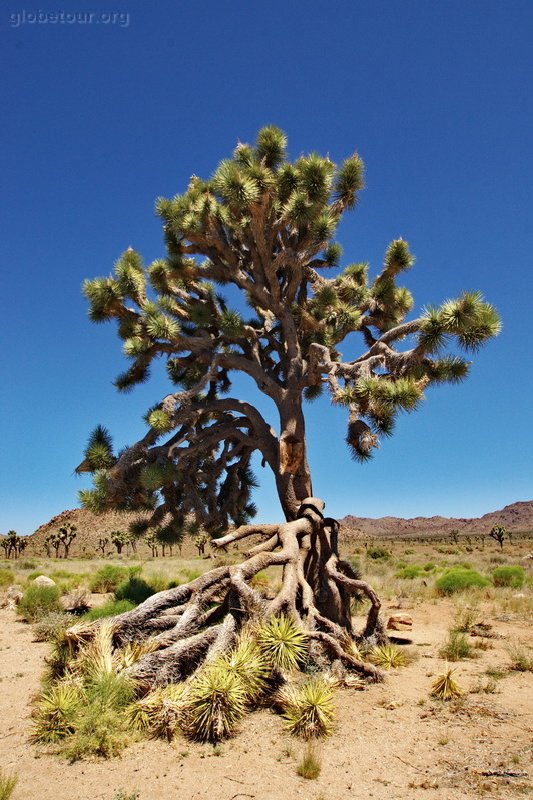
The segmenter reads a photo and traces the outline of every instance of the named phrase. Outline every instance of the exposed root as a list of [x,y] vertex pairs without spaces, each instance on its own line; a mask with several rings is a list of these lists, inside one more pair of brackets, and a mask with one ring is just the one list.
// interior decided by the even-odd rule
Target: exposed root
[[[324,502],[316,498],[307,498],[302,504],[297,519],[280,525],[244,526],[211,543],[219,549],[251,536],[263,535],[264,541],[250,549],[243,563],[214,568],[189,583],[153,595],[136,608],[105,621],[113,632],[113,643],[118,647],[150,639],[150,651],[125,671],[144,689],[182,680],[206,663],[233,647],[238,630],[250,620],[265,620],[282,613],[291,617],[317,644],[329,661],[341,661],[347,668],[372,681],[381,680],[381,673],[376,667],[355,657],[350,643],[354,641],[350,612],[350,597],[364,593],[371,604],[364,630],[356,638],[376,642],[386,639],[379,617],[380,601],[373,589],[356,574],[347,563],[338,558],[338,523],[322,516]],[[259,572],[273,566],[282,567],[282,584],[274,599],[265,598],[249,583]],[[67,640],[74,651],[93,638],[101,623],[76,624],[66,632]]]

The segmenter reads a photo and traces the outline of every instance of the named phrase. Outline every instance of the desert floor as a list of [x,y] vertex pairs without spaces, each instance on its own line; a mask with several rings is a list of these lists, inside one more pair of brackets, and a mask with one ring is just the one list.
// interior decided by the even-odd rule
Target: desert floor
[[[448,599],[402,600],[401,605],[413,618],[410,650],[416,657],[408,666],[387,673],[386,683],[367,686],[363,691],[348,687],[336,690],[336,730],[332,737],[318,746],[322,769],[317,780],[305,780],[295,772],[305,746],[284,733],[282,720],[269,711],[262,710],[247,716],[237,736],[219,747],[193,744],[179,737],[171,743],[148,741],[130,746],[121,757],[104,761],[70,763],[40,751],[28,742],[32,698],[38,690],[48,644],[33,641],[31,626],[19,620],[12,609],[0,609],[0,769],[20,776],[12,800],[116,800],[161,800],[165,798],[235,800],[242,798],[273,800],[295,796],[311,800],[340,800],[344,798],[435,798],[451,800],[484,796],[500,800],[527,795],[532,790],[533,673],[508,670],[510,642],[531,643],[531,625],[524,614],[500,611],[489,599],[478,608],[478,619],[491,624],[497,637],[486,640],[477,658],[457,662],[455,677],[466,693],[459,702],[443,703],[430,699],[431,681],[447,664],[438,654],[454,615],[454,602]],[[399,605],[391,602],[385,608],[386,615]],[[500,673],[493,681],[486,671]]]

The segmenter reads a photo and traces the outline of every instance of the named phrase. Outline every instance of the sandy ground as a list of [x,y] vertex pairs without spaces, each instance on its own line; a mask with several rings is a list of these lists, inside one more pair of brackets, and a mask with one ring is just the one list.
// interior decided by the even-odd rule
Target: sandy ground
[[[532,788],[533,674],[513,672],[498,680],[496,693],[468,693],[459,708],[430,700],[429,694],[432,678],[446,665],[437,653],[453,616],[452,603],[445,600],[415,606],[409,610],[414,620],[412,649],[419,657],[409,666],[389,673],[384,684],[371,686],[362,691],[343,689],[336,692],[337,713],[335,734],[318,748],[323,768],[317,780],[306,780],[295,774],[305,746],[284,734],[281,720],[268,710],[247,716],[237,737],[216,749],[178,739],[170,744],[152,740],[129,747],[122,757],[106,761],[68,763],[40,752],[28,742],[32,696],[37,692],[48,645],[32,641],[31,627],[17,620],[13,610],[0,609],[0,768],[20,775],[12,800],[116,800],[119,793],[136,794],[140,800],[213,800],[239,800],[246,797],[267,800],[296,797],[306,800],[339,800],[346,798],[457,800],[486,796],[494,800],[528,796]],[[480,652],[478,659],[458,662],[456,678],[465,689],[473,689],[488,668],[506,669],[509,661],[505,643],[514,640],[527,641],[531,634],[523,619],[484,617],[503,638],[491,640],[493,648]],[[512,778],[482,775],[490,771],[521,773]]]

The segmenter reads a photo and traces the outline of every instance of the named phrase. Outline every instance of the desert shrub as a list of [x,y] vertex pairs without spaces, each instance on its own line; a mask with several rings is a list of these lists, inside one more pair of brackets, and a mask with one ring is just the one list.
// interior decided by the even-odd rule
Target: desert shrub
[[406,565],[400,569],[395,573],[395,577],[403,579],[413,579],[419,577],[421,571],[421,567],[414,565]]
[[309,679],[299,687],[291,686],[283,689],[279,694],[279,700],[283,710],[283,715],[288,731],[293,735],[306,740],[328,736],[332,733],[333,712],[333,694],[331,684],[319,677]]
[[437,676],[432,685],[431,695],[438,699],[446,701],[460,696],[464,693],[453,677],[455,670],[451,668]]
[[75,731],[75,725],[86,700],[82,687],[71,682],[56,684],[43,692],[33,713],[33,726],[31,736],[32,742],[41,744],[56,743]]
[[393,669],[407,664],[407,658],[405,652],[393,644],[385,644],[377,645],[370,650],[368,657],[371,662],[385,669]]
[[524,585],[525,576],[524,569],[520,566],[500,566],[493,570],[492,576],[493,576],[494,585],[498,587],[503,587],[520,588]]
[[456,606],[452,630],[456,632],[468,633],[475,622],[478,614],[478,608],[476,603],[471,604],[460,603]]
[[457,566],[447,570],[436,582],[436,587],[439,594],[446,595],[451,595],[472,588],[482,588],[489,585],[489,581],[475,570],[466,568],[461,566]]
[[157,590],[149,583],[136,575],[132,575],[125,581],[119,584],[115,590],[115,596],[116,600],[127,600],[136,605],[140,604],[149,597],[156,593]]
[[256,631],[256,640],[265,659],[272,668],[285,671],[295,669],[306,659],[308,650],[308,639],[304,631],[298,627],[292,618],[284,615],[272,617],[269,621],[262,623]]
[[83,620],[92,621],[106,617],[114,616],[130,610],[135,607],[135,604],[129,600],[124,599],[122,600],[110,600],[99,607],[92,608],[83,616]]
[[15,582],[15,576],[13,572],[10,568],[0,568],[0,587],[9,586]]
[[72,620],[66,613],[58,611],[54,611],[41,618],[34,624],[33,629],[34,637],[36,641],[53,641],[71,624]]
[[508,652],[511,662],[510,669],[516,671],[522,672],[533,671],[533,650],[529,648],[525,645],[519,642],[516,642],[509,645]]
[[102,593],[113,592],[121,582],[132,576],[128,568],[117,566],[111,564],[107,564],[98,570],[92,578],[90,584],[91,591],[95,593]]
[[453,662],[472,657],[474,653],[473,649],[466,636],[458,631],[451,630],[448,638],[444,645],[440,649],[439,654],[441,657]]
[[247,632],[242,632],[232,650],[217,659],[216,663],[222,668],[237,675],[244,685],[248,703],[255,702],[266,689],[266,680],[270,670],[261,649],[251,634]]
[[423,570],[426,572],[430,572],[436,569],[436,564],[433,562],[428,562],[423,566]]
[[311,780],[317,779],[321,771],[321,765],[319,757],[315,749],[312,745],[309,745],[304,752],[302,759],[297,768],[297,774],[301,777]]
[[0,769],[0,800],[9,800],[17,784],[18,780],[18,776],[14,775],[10,775],[6,773]]
[[215,664],[207,667],[197,674],[191,682],[184,711],[184,728],[191,738],[201,741],[209,741],[215,743],[233,734],[246,709],[247,699],[245,686],[237,674]]
[[17,567],[21,570],[32,570],[36,569],[38,565],[37,562],[30,560],[23,560],[18,563]]
[[186,705],[185,684],[170,684],[164,687],[158,687],[129,706],[127,712],[129,723],[133,729],[143,733],[147,733],[154,737],[164,738],[171,741],[182,718],[184,709]]
[[29,582],[33,581],[36,578],[40,576],[45,574],[42,570],[38,569],[29,574],[26,579]]
[[53,612],[60,612],[62,608],[59,600],[60,596],[60,589],[56,586],[40,586],[35,584],[31,584],[24,593],[17,607],[17,613],[27,621],[33,623],[47,616]]
[[385,548],[377,546],[378,547],[374,547],[368,548],[367,553],[367,557],[368,557],[374,560],[389,560],[391,556],[390,552],[385,549]]

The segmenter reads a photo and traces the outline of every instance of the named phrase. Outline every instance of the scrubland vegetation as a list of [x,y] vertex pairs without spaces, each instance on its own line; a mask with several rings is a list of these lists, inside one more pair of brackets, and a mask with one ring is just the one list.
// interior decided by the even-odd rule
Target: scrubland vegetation
[[[116,647],[113,643],[113,621],[104,619],[134,608],[155,592],[186,582],[219,564],[241,560],[239,551],[230,551],[214,559],[197,557],[137,560],[133,557],[119,560],[69,560],[58,569],[54,559],[44,559],[0,565],[0,581],[4,590],[14,583],[24,592],[16,610],[20,618],[31,624],[35,639],[51,643],[41,691],[33,706],[32,741],[37,748],[71,760],[116,756],[129,744],[143,738],[217,743],[238,733],[247,712],[268,706],[280,715],[287,736],[307,743],[294,763],[295,773],[309,780],[317,779],[321,772],[320,740],[335,732],[336,697],[350,681],[350,675],[336,675],[309,657],[309,639],[288,618],[278,616],[263,624],[245,626],[231,648],[212,659],[189,680],[148,689],[130,679],[128,669],[157,645],[152,635],[143,642]],[[505,660],[489,658],[493,643],[490,620],[496,617],[527,622],[533,610],[532,538],[523,537],[506,546],[466,547],[460,543],[448,548],[434,542],[381,542],[368,547],[354,540],[345,545],[343,556],[373,582],[385,605],[384,619],[394,609],[408,609],[414,617],[417,608],[429,605],[446,608],[448,631],[434,652],[443,664],[420,689],[420,701],[460,709],[465,697],[496,694],[504,677],[533,670],[533,650],[527,641],[510,639],[504,643]],[[416,646],[405,646],[405,635],[391,632],[392,642],[360,650],[353,644],[353,655],[377,666],[388,675],[390,670],[408,670],[419,655]],[[486,667],[470,685],[457,674],[456,665],[484,655]],[[266,596],[275,592],[280,582],[280,571],[272,568],[256,576],[253,586]],[[0,797],[8,799],[15,788],[15,776],[0,774]],[[92,607],[78,617],[63,610],[77,598]],[[99,619],[98,635],[85,644],[84,626]],[[361,599],[351,604],[356,621],[364,618],[367,602]],[[40,574],[56,580],[56,586],[38,586],[32,581]],[[79,641],[65,638],[65,629],[79,626]],[[353,675],[351,686],[361,684],[360,677]]]

